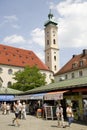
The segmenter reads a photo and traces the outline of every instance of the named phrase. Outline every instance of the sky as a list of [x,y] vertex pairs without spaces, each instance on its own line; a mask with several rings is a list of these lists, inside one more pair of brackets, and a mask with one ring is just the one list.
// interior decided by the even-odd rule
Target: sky
[[87,49],[87,0],[0,0],[0,44],[8,45],[11,46],[28,50],[32,50],[44,63],[45,52],[44,54],[45,44],[44,29],[44,25],[45,23],[48,19],[49,10],[51,9],[52,14],[53,14],[55,19],[58,24],[58,38],[59,56],[59,60],[60,68],[64,66],[72,57],[75,54],[79,55],[78,54],[82,53],[83,49]]

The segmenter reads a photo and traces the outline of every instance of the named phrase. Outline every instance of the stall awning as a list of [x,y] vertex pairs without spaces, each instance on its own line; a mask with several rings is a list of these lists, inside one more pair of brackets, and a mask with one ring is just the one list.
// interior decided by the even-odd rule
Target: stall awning
[[44,100],[62,100],[63,98],[63,94],[66,92],[68,92],[68,90],[64,90],[66,91],[61,91],[51,92],[47,93],[44,97]]
[[87,92],[87,88],[80,88],[78,89],[73,89],[72,92]]
[[30,99],[31,95],[18,95],[20,96],[15,96],[13,100],[26,100]]
[[34,100],[37,99],[35,100],[42,99],[43,99],[43,96],[47,93],[40,93],[38,94],[34,94],[26,95],[14,96],[16,97],[12,100]]
[[11,101],[15,98],[14,97],[13,95],[0,95],[0,101]]
[[40,93],[38,94],[32,94],[30,98],[30,99],[35,100],[36,98],[36,100],[40,99],[44,99],[43,98],[46,93]]

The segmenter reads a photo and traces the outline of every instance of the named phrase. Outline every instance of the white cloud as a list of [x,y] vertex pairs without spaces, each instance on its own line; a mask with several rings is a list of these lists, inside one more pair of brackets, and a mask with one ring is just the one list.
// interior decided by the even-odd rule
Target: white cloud
[[16,24],[12,24],[12,27],[16,29],[19,29],[20,27],[20,26]]
[[15,35],[8,36],[3,39],[4,44],[5,43],[10,43],[8,44],[12,43],[10,44],[19,43],[24,43],[25,41],[25,40],[22,36],[18,35],[15,34]]
[[39,29],[41,28],[38,28],[34,29],[31,33],[31,40],[32,42],[37,44],[41,46],[44,46],[44,41],[45,43],[44,36],[44,30]]
[[58,25],[59,27],[58,34],[59,46],[64,48],[65,47],[87,47],[87,2],[82,0],[65,0],[67,1],[63,1],[57,4],[59,5],[55,5],[54,9],[55,8],[58,12],[58,18],[59,16],[58,21]]
[[9,26],[9,24],[12,28],[19,29],[21,27],[17,24],[18,18],[16,15],[11,15],[10,16],[6,16],[2,17],[4,18],[2,22],[1,24],[0,22],[0,27],[4,27],[5,25]]
[[4,16],[4,19],[9,22],[17,21],[18,19],[16,15],[12,15],[10,16]]

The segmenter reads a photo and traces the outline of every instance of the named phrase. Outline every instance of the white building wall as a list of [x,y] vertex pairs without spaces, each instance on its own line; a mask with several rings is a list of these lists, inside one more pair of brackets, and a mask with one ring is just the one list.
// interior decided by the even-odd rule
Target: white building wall
[[52,80],[54,80],[53,72],[49,71],[47,71],[41,70],[42,75],[43,74],[46,74],[46,80],[47,84],[50,84]]
[[[16,82],[13,78],[13,74],[18,71],[20,70],[24,70],[23,69],[22,67],[8,66],[4,65],[0,65],[0,68],[2,68],[2,72],[0,72],[0,76],[3,81],[2,86],[3,87],[7,87],[8,83],[9,82],[13,83]],[[51,79],[53,78],[53,73],[49,71],[44,71],[46,70],[42,71],[41,69],[41,73],[45,73],[46,75],[46,80],[47,84],[51,83]],[[11,69],[12,69],[12,74],[8,74],[8,70]],[[50,76],[51,74],[51,78]],[[49,77],[50,77],[50,78],[49,79]]]
[[[54,77],[55,82],[59,82],[61,80],[67,80],[72,79],[72,73],[74,73],[74,78],[77,78],[82,77],[79,75],[79,71],[82,71],[83,75],[82,76],[83,77],[87,76],[87,68],[83,68],[85,69],[81,69],[70,72],[59,75],[55,76]],[[67,74],[67,79],[65,78],[66,76]]]

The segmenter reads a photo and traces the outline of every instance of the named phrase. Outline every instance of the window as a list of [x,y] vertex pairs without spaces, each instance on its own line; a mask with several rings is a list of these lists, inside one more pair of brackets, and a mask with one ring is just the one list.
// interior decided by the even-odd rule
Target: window
[[44,76],[46,77],[46,74],[44,72],[43,75]]
[[47,45],[49,45],[49,40],[47,40]]
[[9,69],[8,72],[8,74],[12,74],[13,70],[12,72],[12,69]]
[[20,58],[23,56],[19,55]]
[[0,69],[0,73],[2,73],[3,69],[1,67]]
[[81,68],[83,65],[83,61],[79,61],[81,62],[79,64]]
[[74,75],[74,73],[71,74],[72,78],[76,77]]
[[72,66],[73,69],[77,67],[79,65],[77,63],[73,63]]
[[47,38],[49,36],[49,32],[47,32]]
[[53,36],[55,36],[55,31],[53,31]]
[[56,56],[54,56],[54,60],[56,61]]
[[49,74],[49,78],[51,79],[51,74]]
[[54,67],[54,70],[56,70],[56,64]]
[[83,72],[81,71],[79,71],[79,77],[83,76]]
[[54,38],[53,40],[53,44],[56,44],[56,42]]
[[47,56],[47,61],[49,61],[49,56]]
[[9,81],[7,85],[8,87],[12,85],[13,84]]
[[67,77],[69,76],[65,75],[65,79],[69,78]]

